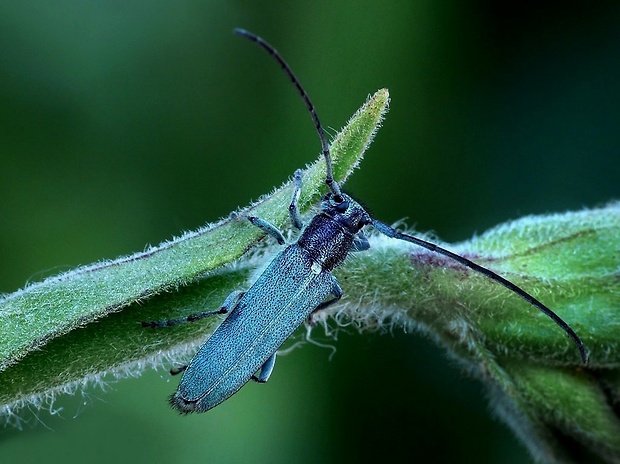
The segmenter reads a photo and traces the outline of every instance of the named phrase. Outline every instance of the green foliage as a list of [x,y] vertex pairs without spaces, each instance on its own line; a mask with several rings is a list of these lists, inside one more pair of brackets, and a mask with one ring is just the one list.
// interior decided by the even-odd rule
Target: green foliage
[[[537,459],[547,462],[620,462],[620,384],[618,347],[620,319],[620,205],[615,203],[597,209],[524,218],[499,226],[471,240],[449,248],[497,272],[534,294],[563,318],[578,332],[590,353],[590,366],[582,366],[576,346],[544,315],[501,286],[445,258],[406,243],[380,236],[371,236],[371,250],[354,255],[337,273],[346,294],[341,303],[324,314],[339,323],[356,324],[360,330],[384,330],[392,326],[418,329],[430,335],[470,372],[486,385],[496,411],[511,426]],[[69,392],[89,381],[100,381],[104,374],[125,375],[141,372],[146,366],[185,361],[217,324],[216,318],[162,330],[141,329],[139,321],[165,319],[218,307],[229,292],[246,285],[251,272],[270,258],[276,247],[256,247],[263,234],[239,218],[228,218],[132,256],[77,269],[29,286],[0,300],[1,359],[0,400],[8,416],[24,404],[38,404],[60,391]],[[352,172],[375,132],[388,105],[388,91],[382,90],[369,99],[332,143],[336,179],[343,180]],[[285,225],[292,186],[287,184],[237,214],[259,215],[279,226]],[[300,207],[306,211],[320,196],[324,173],[322,159],[306,169]]]
[[[292,188],[290,182],[231,217],[189,233],[141,253],[77,269],[26,287],[3,298],[0,302],[0,376],[0,401],[9,413],[12,405],[28,402],[36,403],[55,390],[70,391],[76,384],[107,372],[137,372],[146,364],[161,363],[162,358],[184,356],[213,329],[215,320],[169,331],[164,335],[161,331],[141,329],[139,321],[165,319],[219,307],[226,295],[246,281],[249,272],[265,255],[255,255],[235,268],[221,268],[238,259],[258,242],[265,234],[242,217],[249,215],[259,216],[281,227],[287,222]],[[335,164],[334,175],[337,180],[344,180],[356,166],[373,137],[388,107],[389,97],[387,90],[379,90],[358,111],[333,141],[332,154]],[[306,169],[299,205],[302,212],[316,202],[324,186],[325,166],[322,158]],[[98,320],[97,324],[86,324]]]
[[[569,323],[582,339],[590,353],[590,365],[583,366],[576,346],[548,317],[496,283],[427,250],[411,248],[399,241],[376,237],[370,252],[356,257],[342,272],[348,295],[356,295],[355,304],[345,304],[335,318],[353,319],[360,328],[385,327],[385,321],[418,328],[428,333],[487,386],[496,410],[526,444],[533,455],[543,462],[620,462],[620,371],[620,203],[611,203],[605,207],[568,213],[526,217],[498,226],[467,242],[448,247],[503,275],[543,301]],[[373,288],[381,288],[381,294],[373,293]]]

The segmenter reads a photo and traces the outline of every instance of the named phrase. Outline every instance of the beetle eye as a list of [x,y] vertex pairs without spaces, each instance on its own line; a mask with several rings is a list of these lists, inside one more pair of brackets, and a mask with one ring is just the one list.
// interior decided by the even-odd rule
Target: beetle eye
[[339,213],[343,213],[346,212],[349,207],[349,201],[345,200],[340,196],[334,197],[334,201],[336,202],[335,208]]

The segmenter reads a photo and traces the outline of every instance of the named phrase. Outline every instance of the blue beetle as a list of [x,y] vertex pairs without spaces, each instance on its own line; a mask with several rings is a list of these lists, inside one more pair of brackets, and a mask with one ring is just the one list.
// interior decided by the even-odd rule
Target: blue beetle
[[[229,398],[251,379],[266,383],[274,367],[277,350],[302,323],[312,320],[314,314],[339,300],[343,292],[332,272],[338,266],[343,263],[349,253],[367,250],[370,245],[361,229],[370,225],[385,236],[410,242],[454,259],[461,264],[494,280],[523,298],[551,318],[577,344],[584,364],[588,363],[588,356],[582,341],[569,325],[541,302],[514,284],[490,270],[434,244],[401,232],[371,217],[361,205],[343,192],[333,177],[330,153],[323,128],[312,103],[290,68],[274,48],[258,36],[237,28],[236,33],[260,45],[278,62],[298,90],[315,124],[322,146],[322,152],[326,162],[326,181],[329,191],[322,199],[320,212],[304,227],[297,205],[301,184],[301,171],[296,171],[294,179],[295,186],[289,212],[293,226],[302,231],[298,240],[280,252],[246,292],[233,292],[224,302],[220,309],[169,321],[142,323],[149,327],[162,327],[199,319],[215,314],[227,314],[226,318],[199,350],[188,365],[171,371],[175,373],[184,372],[177,390],[170,398],[170,404],[183,413],[207,411]],[[275,226],[257,217],[248,217],[249,221],[284,245],[284,238]]]
[[345,194],[338,196],[330,194],[323,199],[321,212],[312,219],[297,241],[281,251],[246,292],[233,293],[222,306],[229,315],[200,349],[188,365],[176,393],[171,397],[171,404],[182,412],[205,411],[224,401],[252,378],[260,382],[266,382],[273,369],[277,350],[295,330],[315,312],[338,300],[343,292],[331,271],[343,262],[350,251],[366,249],[368,243],[359,231],[371,222],[371,218],[360,205]]

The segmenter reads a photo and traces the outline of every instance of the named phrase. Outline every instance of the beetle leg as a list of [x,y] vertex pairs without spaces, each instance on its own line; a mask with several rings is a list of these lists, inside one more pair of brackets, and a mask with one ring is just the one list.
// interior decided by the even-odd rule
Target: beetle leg
[[260,369],[258,376],[252,375],[251,379],[258,383],[263,383],[267,382],[274,368],[275,364],[276,356],[276,352],[270,356]]
[[[203,318],[218,314],[228,314],[236,306],[238,302],[245,293],[244,291],[234,291],[226,299],[219,310],[203,312],[203,313],[194,314],[180,318],[163,321],[158,321],[142,322],[142,327],[148,327],[155,328],[172,326],[187,322],[194,322]],[[170,375],[177,375],[187,370],[188,364],[170,369]]]
[[285,244],[285,240],[284,237],[280,231],[276,226],[265,220],[254,216],[248,216],[248,220],[254,225],[258,227],[272,237],[281,245]]
[[303,227],[303,223],[298,207],[298,203],[300,195],[301,190],[302,176],[302,172],[300,169],[296,169],[294,176],[294,189],[290,204],[288,208],[289,212],[289,216],[292,224],[296,229],[301,230]]
[[175,368],[171,368],[169,371],[172,376],[177,375],[183,372],[187,369],[188,365],[187,364]]
[[[289,217],[294,228],[301,230],[303,227],[303,222],[298,207],[298,201],[300,196],[302,177],[302,171],[298,169],[295,171],[294,178],[294,189],[291,200],[288,208],[289,212]],[[265,220],[255,216],[248,216],[248,220],[254,225],[258,227],[272,237],[281,245],[285,244],[285,240],[280,230],[276,226]]]
[[352,252],[367,251],[370,247],[369,241],[362,231],[360,231],[355,235],[353,243],[351,246],[350,251]]
[[202,312],[178,318],[160,321],[145,321],[141,322],[142,327],[158,328],[169,327],[188,322],[194,322],[210,316],[229,313],[236,305],[245,292],[241,291],[235,291],[230,294],[218,310]]
[[317,325],[316,318],[317,313],[321,311],[340,300],[343,294],[342,288],[340,286],[336,278],[332,275],[332,293],[334,297],[330,299],[319,304],[311,313],[307,318],[307,322],[311,327],[315,327]]

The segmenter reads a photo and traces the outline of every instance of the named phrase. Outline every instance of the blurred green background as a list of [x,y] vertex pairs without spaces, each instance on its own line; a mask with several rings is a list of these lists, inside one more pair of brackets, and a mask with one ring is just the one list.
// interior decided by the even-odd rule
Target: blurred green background
[[[275,64],[257,47],[231,34],[232,27],[243,27],[264,36],[285,56],[310,94],[325,125],[338,130],[372,91],[387,86],[392,96],[391,110],[361,168],[345,187],[364,201],[375,216],[389,223],[404,217],[420,231],[434,230],[443,239],[457,242],[505,220],[525,215],[594,206],[618,197],[620,134],[620,3],[612,1],[580,6],[582,1],[543,6],[535,2],[452,1],[230,2],[201,1],[97,2],[0,1],[0,292],[12,292],[27,283],[81,264],[131,253],[218,218],[268,191],[318,155],[319,143],[301,101]],[[310,345],[281,358],[268,386],[251,385],[208,414],[180,418],[164,401],[177,382],[161,370],[57,399],[59,414],[23,412],[29,423],[23,430],[0,429],[0,462],[172,462],[257,462],[261,463],[420,462],[528,463],[531,458],[504,425],[492,418],[483,390],[426,338],[397,331],[392,335],[341,334],[332,361],[329,350]]]

